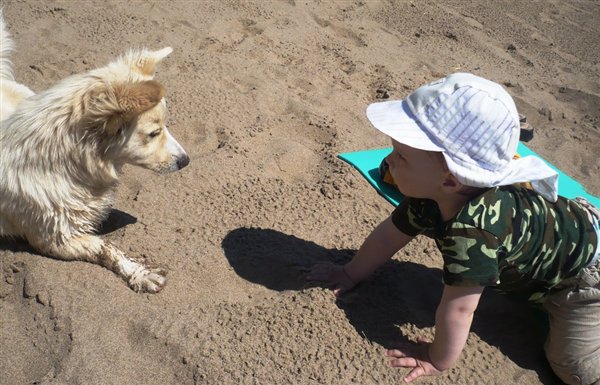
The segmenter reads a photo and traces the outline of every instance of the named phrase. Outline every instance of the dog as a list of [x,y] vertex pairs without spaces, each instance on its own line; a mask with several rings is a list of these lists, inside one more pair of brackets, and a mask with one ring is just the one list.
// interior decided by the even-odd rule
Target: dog
[[174,172],[188,165],[189,158],[182,146],[172,137],[165,125],[165,87],[153,79],[157,64],[173,51],[170,46],[154,52],[146,49],[131,50],[106,66],[66,78],[45,91],[36,94],[27,87],[15,82],[9,55],[14,46],[1,13],[0,15],[0,237],[25,238],[32,247],[44,255],[67,261],[86,261],[106,267],[124,279],[132,289],[138,292],[158,293],[166,284],[166,270],[148,265],[144,260],[130,257],[94,233],[110,212],[122,165],[131,164],[162,173]]

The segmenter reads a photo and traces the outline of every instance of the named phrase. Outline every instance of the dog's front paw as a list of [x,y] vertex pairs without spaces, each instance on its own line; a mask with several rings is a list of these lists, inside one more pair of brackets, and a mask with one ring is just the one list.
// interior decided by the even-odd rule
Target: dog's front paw
[[128,283],[131,288],[132,289],[137,292],[157,293],[163,289],[166,283],[166,270],[159,268],[150,268],[146,266],[140,266],[130,277]]

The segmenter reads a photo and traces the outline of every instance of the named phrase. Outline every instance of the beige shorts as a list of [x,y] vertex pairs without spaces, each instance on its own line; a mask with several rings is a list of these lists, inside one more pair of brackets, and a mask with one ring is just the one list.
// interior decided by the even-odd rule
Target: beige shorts
[[[545,347],[546,356],[554,372],[567,384],[580,385],[600,384],[600,259],[596,259],[595,263],[585,268],[573,278],[569,279],[569,287],[548,297],[544,304],[549,316],[549,332]],[[600,237],[596,253],[597,257],[600,252]],[[600,230],[595,220],[595,229],[600,235]]]

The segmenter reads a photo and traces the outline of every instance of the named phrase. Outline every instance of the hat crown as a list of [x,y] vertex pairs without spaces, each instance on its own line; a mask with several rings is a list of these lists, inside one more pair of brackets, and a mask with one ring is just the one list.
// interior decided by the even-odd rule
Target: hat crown
[[519,136],[519,120],[517,111],[513,100],[503,87],[498,84],[471,74],[457,73],[435,81],[417,89],[405,100],[412,113],[434,143],[445,150],[445,154],[465,166],[474,166],[490,170],[497,170],[505,166],[515,154]]
[[529,181],[535,190],[551,201],[557,200],[558,174],[541,159],[531,156],[515,159],[520,130],[519,117],[513,99],[501,85],[471,74],[456,73],[421,87],[416,90],[404,100],[373,103],[367,108],[367,117],[376,128],[396,141],[420,150],[441,152],[445,159],[449,171],[464,185],[478,187],[491,187]]

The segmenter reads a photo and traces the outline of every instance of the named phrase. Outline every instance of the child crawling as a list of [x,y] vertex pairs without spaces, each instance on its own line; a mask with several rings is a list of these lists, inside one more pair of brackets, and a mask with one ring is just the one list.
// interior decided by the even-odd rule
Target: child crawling
[[[404,381],[409,382],[421,376],[436,375],[452,367],[458,359],[467,339],[475,310],[485,286],[493,286],[502,291],[525,295],[529,301],[542,304],[549,316],[549,331],[544,351],[555,373],[567,384],[600,385],[600,234],[598,209],[583,199],[570,200],[557,196],[557,174],[540,159],[533,157],[514,159],[519,138],[519,117],[513,100],[500,84],[470,74],[456,73],[419,88],[402,101],[392,101],[370,104],[366,115],[376,128],[391,138],[394,151],[386,158],[391,175],[405,199],[366,239],[353,259],[344,266],[321,262],[311,269],[308,279],[321,281],[333,287],[337,296],[349,290],[376,270],[419,233],[433,238],[443,257],[443,293],[435,315],[435,334],[432,342],[422,344],[422,349],[413,351],[393,349],[386,352],[392,366],[411,368]],[[532,190],[518,186],[522,182],[531,182]]]

